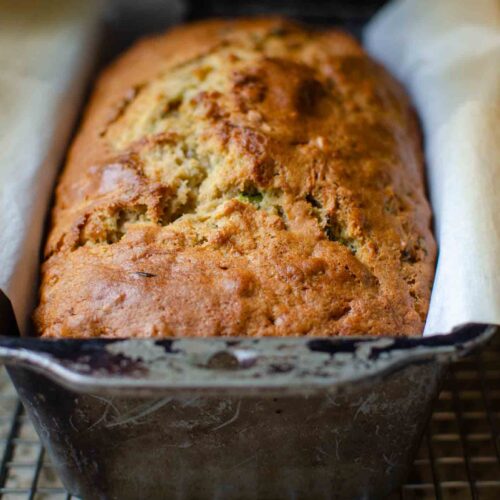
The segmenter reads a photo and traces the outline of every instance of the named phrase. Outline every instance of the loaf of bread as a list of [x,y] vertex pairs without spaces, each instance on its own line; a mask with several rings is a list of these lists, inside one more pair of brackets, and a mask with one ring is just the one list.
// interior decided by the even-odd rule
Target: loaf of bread
[[412,335],[421,333],[428,308],[436,250],[430,229],[431,215],[425,192],[420,134],[416,117],[403,90],[384,69],[370,59],[354,39],[339,31],[310,29],[282,19],[246,19],[235,21],[204,21],[140,41],[106,70],[98,82],[59,183],[42,273],[40,303],[34,317],[39,335],[49,337],[282,336],[315,335]]

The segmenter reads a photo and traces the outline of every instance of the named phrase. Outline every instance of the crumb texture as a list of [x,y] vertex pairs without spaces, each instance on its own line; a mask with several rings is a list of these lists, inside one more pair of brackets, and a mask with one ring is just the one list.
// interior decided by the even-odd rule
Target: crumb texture
[[347,35],[337,31],[315,31],[281,19],[207,21],[174,29],[166,34],[140,41],[105,71],[97,84],[58,187],[42,272],[40,303],[34,316],[39,334],[46,337],[119,337],[416,334],[422,331],[428,307],[436,249],[430,229],[431,214],[425,194],[419,129],[412,109],[401,87]]

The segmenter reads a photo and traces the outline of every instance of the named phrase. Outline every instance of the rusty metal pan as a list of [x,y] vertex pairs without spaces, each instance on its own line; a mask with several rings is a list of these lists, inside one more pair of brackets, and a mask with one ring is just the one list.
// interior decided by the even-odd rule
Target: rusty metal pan
[[68,492],[90,499],[195,499],[383,498],[404,481],[448,363],[488,340],[498,328],[492,325],[468,324],[449,334],[427,337],[240,339],[235,338],[142,340],[46,340],[18,337],[8,302],[3,297],[0,315],[4,326],[0,340],[0,362],[5,363],[21,399]]

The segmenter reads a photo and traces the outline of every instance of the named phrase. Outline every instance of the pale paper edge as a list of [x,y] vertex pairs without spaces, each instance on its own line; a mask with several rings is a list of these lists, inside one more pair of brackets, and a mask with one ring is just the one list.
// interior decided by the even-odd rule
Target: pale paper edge
[[493,0],[466,1],[442,0],[403,0],[389,3],[370,23],[364,33],[365,44],[371,54],[380,61],[403,82],[410,93],[421,118],[425,136],[427,175],[435,221],[435,233],[439,247],[439,257],[424,335],[450,332],[454,327],[467,322],[476,322],[500,324],[500,190],[500,6]]
[[2,68],[0,83],[4,105],[0,115],[0,207],[2,211],[0,218],[6,225],[2,230],[0,250],[0,282],[2,289],[12,302],[21,333],[26,332],[34,305],[39,267],[40,242],[56,174],[66,151],[67,144],[75,122],[99,40],[100,17],[103,4],[98,0],[83,2],[76,0],[50,0],[43,2],[24,0],[15,3],[0,0],[2,15],[0,22],[0,61]]

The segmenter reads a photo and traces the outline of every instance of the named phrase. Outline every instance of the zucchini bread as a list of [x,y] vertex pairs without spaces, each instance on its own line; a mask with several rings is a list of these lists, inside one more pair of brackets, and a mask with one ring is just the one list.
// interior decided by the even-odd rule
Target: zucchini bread
[[142,40],[111,65],[99,79],[58,185],[43,265],[40,301],[34,317],[38,334],[45,337],[77,337],[256,336],[420,334],[425,321],[433,277],[436,248],[430,228],[431,214],[425,191],[420,132],[413,109],[400,85],[348,35],[334,30],[314,30],[283,19],[207,20]]

